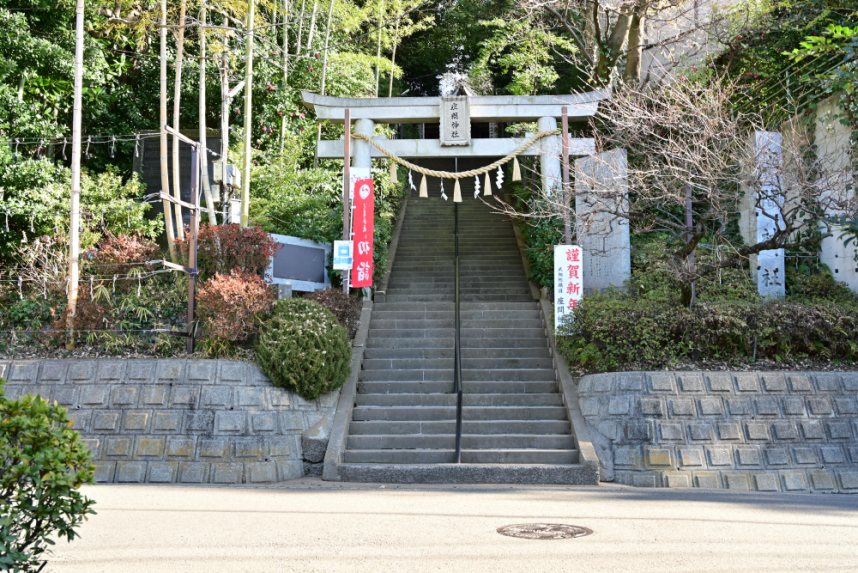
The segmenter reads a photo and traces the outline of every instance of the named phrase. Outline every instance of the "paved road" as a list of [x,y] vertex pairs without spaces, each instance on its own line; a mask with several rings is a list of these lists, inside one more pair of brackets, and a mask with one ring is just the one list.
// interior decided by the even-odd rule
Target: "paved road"
[[[697,490],[650,490],[621,487],[513,487],[333,485],[314,480],[300,480],[278,488],[241,488],[157,486],[92,486],[84,492],[97,500],[97,514],[81,528],[82,537],[71,544],[60,542],[49,570],[59,573],[204,572],[484,572],[711,572],[858,571],[858,496],[835,495],[731,494]],[[596,532],[590,537],[545,541],[508,538],[495,532],[499,526],[531,522],[553,522],[587,526]]]

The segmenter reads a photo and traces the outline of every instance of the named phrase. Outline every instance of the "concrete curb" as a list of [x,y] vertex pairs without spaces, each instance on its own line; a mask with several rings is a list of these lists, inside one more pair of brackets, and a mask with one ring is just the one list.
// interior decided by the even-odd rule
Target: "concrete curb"
[[[539,304],[552,353],[554,365],[560,382],[561,393],[573,431],[575,443],[579,453],[579,464],[585,467],[588,480],[583,483],[598,484],[600,480],[599,465],[599,459],[592,442],[587,424],[583,416],[579,405],[577,387],[564,357],[557,352],[555,336],[553,330],[550,326],[552,322],[552,306],[549,300],[540,297],[540,288],[529,280],[530,274],[530,267],[525,252],[525,246],[519,223],[516,219],[512,219],[512,224],[525,272],[528,278],[528,283],[533,297]],[[512,199],[509,194],[505,194],[504,199],[511,204]]]
[[357,385],[361,370],[365,346],[372,314],[373,302],[369,301],[364,301],[360,319],[360,325],[353,343],[353,351],[351,363],[351,373],[341,390],[331,431],[329,442],[324,461],[323,479],[327,481],[342,481],[339,471],[339,467],[343,462],[343,454],[347,437],[348,427],[355,401]]
[[[558,372],[562,395],[573,430],[576,446],[579,451],[579,463],[591,469],[595,476],[595,484],[600,481],[600,472],[599,458],[593,445],[588,427],[580,408],[577,389],[577,385],[572,377],[566,359],[557,351],[555,336],[552,328],[547,328],[549,341],[554,359],[555,367]],[[552,304],[546,299],[540,299],[540,307],[546,324],[551,324],[551,318]]]
[[374,294],[374,302],[385,303],[387,286],[391,277],[392,269],[405,217],[409,196],[407,194],[404,198],[397,217],[397,221],[393,230],[387,260],[385,273],[379,287]]

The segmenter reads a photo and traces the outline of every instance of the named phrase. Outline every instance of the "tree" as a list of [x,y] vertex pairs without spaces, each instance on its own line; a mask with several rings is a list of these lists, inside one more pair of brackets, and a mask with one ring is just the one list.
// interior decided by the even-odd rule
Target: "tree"
[[[597,153],[590,157],[596,168],[576,174],[575,201],[587,201],[590,210],[575,219],[578,233],[587,233],[592,226],[629,225],[632,233],[657,235],[665,242],[661,266],[670,271],[679,283],[689,288],[693,282],[720,269],[746,265],[750,257],[771,249],[804,249],[817,246],[823,238],[833,236],[833,213],[853,218],[858,211],[858,201],[851,192],[850,173],[838,168],[830,159],[814,154],[812,130],[796,118],[784,134],[781,161],[768,152],[757,152],[750,139],[762,128],[759,116],[734,111],[735,85],[723,82],[695,83],[679,80],[650,88],[625,87],[602,104],[591,125],[595,135]],[[502,208],[511,214],[535,217],[560,217],[566,213],[560,193],[541,190],[530,213],[517,212],[505,203]],[[743,212],[773,223],[773,231],[767,238],[744,241],[738,227]],[[613,149],[627,149],[628,167],[601,154]],[[719,252],[719,257],[706,257],[704,264],[693,264],[693,256],[704,247]],[[689,195],[691,200],[691,225],[686,220]],[[569,215],[575,218],[575,206]]]

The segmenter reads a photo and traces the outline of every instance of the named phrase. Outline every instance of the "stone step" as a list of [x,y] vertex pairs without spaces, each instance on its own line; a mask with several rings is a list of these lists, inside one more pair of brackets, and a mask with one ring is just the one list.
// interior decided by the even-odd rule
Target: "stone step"
[[599,474],[593,466],[577,464],[520,464],[506,463],[500,464],[478,463],[400,464],[363,463],[344,463],[338,467],[338,476],[344,481],[371,483],[471,484],[524,484],[599,485]]
[[405,338],[397,337],[375,338],[368,338],[366,345],[367,349],[379,348],[390,349],[454,349],[454,339],[451,335],[450,337],[428,338]]
[[[463,360],[472,359],[504,359],[508,358],[516,360],[535,359],[551,359],[551,350],[546,346],[533,348],[462,348],[461,352]],[[434,359],[443,358],[452,359],[454,351],[452,344],[447,348],[366,348],[364,352],[364,359],[388,359],[392,360],[409,359]]]
[[[463,419],[462,426],[463,435],[498,434],[570,434],[570,423],[565,420],[514,420],[492,421],[475,421]],[[356,421],[352,420],[349,429],[349,435],[371,434],[379,435],[443,434],[455,433],[456,420],[440,421]]]
[[[456,420],[456,407],[374,406],[361,406],[353,409],[353,421],[443,421]],[[493,421],[566,420],[566,411],[564,407],[552,406],[530,406],[526,407],[516,406],[493,407],[481,406],[463,407],[463,420],[476,421]]]
[[[491,435],[462,435],[462,449],[500,449],[504,448],[521,449],[575,449],[574,438],[568,434],[548,434],[536,435],[532,434],[516,435],[511,434]],[[349,436],[347,440],[347,449],[450,449],[455,448],[455,434],[424,435],[357,435]]]
[[461,338],[463,352],[467,349],[503,349],[507,351],[524,348],[548,348],[547,338],[543,337],[513,339],[509,338]]
[[[553,368],[531,368],[490,369],[478,368],[474,369],[462,368],[462,379],[467,382],[476,381],[552,381],[556,379],[556,374]],[[380,381],[436,381],[453,380],[454,374],[452,365],[448,368],[410,369],[363,369],[360,374],[360,380],[365,382]]]
[[[355,406],[376,406],[380,407],[407,406],[452,407],[456,405],[457,399],[456,394],[415,394],[355,394]],[[563,406],[561,394],[551,393],[540,394],[532,393],[530,394],[463,394],[463,403],[464,407],[477,406]]]
[[[401,394],[408,393],[449,394],[453,392],[453,381],[451,377],[448,381],[437,380],[433,381],[358,381],[358,392],[369,394]],[[462,383],[463,392],[470,394],[512,394],[535,393],[540,394],[558,392],[558,386],[556,381],[477,381],[464,379]]]
[[[516,357],[494,358],[462,357],[462,367],[466,370],[481,369],[485,370],[496,369],[553,369],[553,360],[549,358],[522,358]],[[399,370],[453,368],[453,355],[449,357],[434,358],[373,359],[364,357],[363,370]]]
[[[526,449],[520,450],[506,449],[484,450],[466,450],[462,449],[461,458],[462,463],[485,464],[544,464],[569,465],[578,463],[578,450],[532,450]],[[412,464],[452,464],[455,460],[455,452],[451,449],[431,449],[427,450],[409,449],[382,449],[374,450],[364,449],[356,450],[347,449],[344,453],[344,462],[349,463]]]

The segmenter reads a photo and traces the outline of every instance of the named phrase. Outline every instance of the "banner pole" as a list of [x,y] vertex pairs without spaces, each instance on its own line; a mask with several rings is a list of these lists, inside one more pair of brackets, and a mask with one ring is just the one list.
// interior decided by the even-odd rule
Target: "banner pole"
[[[351,241],[350,230],[350,169],[350,141],[351,137],[350,114],[350,109],[344,109],[344,181],[343,192],[343,241]],[[343,271],[343,292],[348,296],[349,290],[350,270]]]

